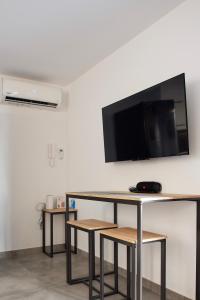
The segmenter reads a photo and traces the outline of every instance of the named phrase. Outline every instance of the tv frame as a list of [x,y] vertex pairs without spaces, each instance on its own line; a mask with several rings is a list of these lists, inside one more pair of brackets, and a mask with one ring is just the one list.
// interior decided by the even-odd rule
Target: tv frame
[[106,157],[106,150],[105,139],[104,134],[105,136],[105,132],[104,121],[103,124],[103,129],[104,147],[105,163],[113,162],[132,161],[140,161],[154,159],[161,158],[181,156],[190,154],[190,149],[188,123],[187,101],[186,86],[185,73],[181,73],[181,74],[174,76],[157,84],[145,89],[126,97],[113,103],[106,106],[102,108],[102,121],[104,117],[104,110],[108,109],[113,106],[117,104],[123,103],[125,101],[133,101],[132,96],[137,97],[137,95],[147,92],[153,88],[155,88],[158,86],[174,79],[177,77],[183,76],[184,81],[184,85],[185,111],[185,118],[187,142],[187,153],[174,154],[168,155],[164,155],[160,156],[143,158],[139,159],[133,159],[113,160],[107,160]]

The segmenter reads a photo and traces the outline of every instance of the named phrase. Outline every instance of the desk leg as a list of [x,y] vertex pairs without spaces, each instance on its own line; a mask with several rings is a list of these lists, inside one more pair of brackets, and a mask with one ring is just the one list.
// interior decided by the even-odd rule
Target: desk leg
[[42,234],[43,248],[43,253],[45,253],[45,245],[46,247],[45,242],[46,238],[45,233],[45,229],[46,231],[45,226],[45,211],[42,211],[42,230],[43,228]]
[[66,194],[66,206],[65,223],[65,234],[66,252],[66,279],[67,283],[71,283],[71,249],[71,228],[68,224],[67,226],[67,222],[69,219],[69,198]]
[[69,221],[69,198],[66,194],[66,207],[65,222],[65,246],[67,249],[67,221]]
[[50,256],[53,257],[53,214],[54,213],[50,214]]
[[117,203],[114,203],[114,219],[113,217],[114,224],[117,224],[118,222],[118,208]]
[[198,201],[196,202],[197,208],[197,228],[196,245],[196,300],[200,300],[200,202]]
[[[78,242],[78,233],[76,227],[74,230],[74,254],[77,254]],[[77,220],[77,210],[74,214],[74,220]]]
[[140,202],[137,206],[137,300],[142,300],[142,208],[143,208],[141,203]]
[[66,222],[69,221],[69,198],[66,194]]
[[163,240],[159,243],[161,243],[161,300],[166,300],[166,240]]
[[[116,242],[114,242],[114,277],[115,293],[118,293],[118,243]],[[117,224],[118,222],[118,208],[117,203],[114,203],[114,224]]]

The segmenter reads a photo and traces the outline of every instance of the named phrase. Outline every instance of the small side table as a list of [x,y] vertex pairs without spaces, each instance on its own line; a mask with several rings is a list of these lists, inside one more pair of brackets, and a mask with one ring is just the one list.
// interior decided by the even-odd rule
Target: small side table
[[[53,238],[53,219],[54,215],[58,215],[61,214],[65,216],[65,227],[66,225],[66,209],[64,208],[58,208],[54,209],[43,209],[42,215],[43,227],[42,239],[43,243],[43,253],[44,253],[50,257],[53,257],[54,254],[65,253],[66,251],[67,250],[59,251],[54,251]],[[46,228],[46,214],[47,212],[50,216],[50,252],[47,252],[46,249],[46,232],[45,234]],[[77,231],[75,228],[74,233],[74,248],[72,252],[76,254],[77,252]],[[74,218],[74,220],[77,220],[78,209],[69,209],[69,214],[73,214]],[[67,237],[65,233],[65,249],[66,247]]]

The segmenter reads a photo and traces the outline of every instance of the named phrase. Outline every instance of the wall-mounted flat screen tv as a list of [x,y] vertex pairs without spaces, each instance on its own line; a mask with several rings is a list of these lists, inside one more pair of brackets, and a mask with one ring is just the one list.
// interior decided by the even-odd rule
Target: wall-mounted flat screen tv
[[184,73],[142,91],[117,102],[107,106],[102,109],[104,138],[105,157],[105,161],[110,162],[130,160],[141,160],[159,157],[176,156],[189,154],[188,130],[187,119],[186,99],[185,78]]

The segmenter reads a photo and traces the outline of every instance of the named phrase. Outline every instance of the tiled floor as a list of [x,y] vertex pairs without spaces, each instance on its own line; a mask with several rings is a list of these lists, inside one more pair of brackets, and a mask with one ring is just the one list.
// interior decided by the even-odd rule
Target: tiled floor
[[[88,288],[82,284],[72,286],[66,285],[65,262],[65,255],[61,254],[57,255],[52,259],[41,253],[21,256],[13,258],[0,259],[0,300],[14,300],[18,299],[22,300],[26,299],[39,300],[81,300],[88,299]],[[84,258],[79,256],[75,256],[74,263],[74,267],[76,274],[86,274],[87,268],[87,260]],[[148,300],[157,300],[160,298],[145,290],[143,299]],[[120,277],[120,285],[122,289],[126,286],[125,280]],[[122,297],[116,295],[105,299],[122,299]]]

